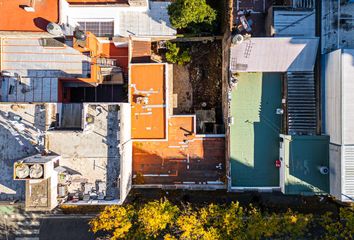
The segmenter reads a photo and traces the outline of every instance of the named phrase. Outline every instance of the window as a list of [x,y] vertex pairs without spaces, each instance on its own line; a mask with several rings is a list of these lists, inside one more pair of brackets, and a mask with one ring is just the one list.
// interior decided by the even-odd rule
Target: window
[[80,24],[80,29],[84,31],[89,31],[99,37],[113,37],[114,33],[114,22],[112,21],[109,21],[105,22],[78,22],[79,26]]

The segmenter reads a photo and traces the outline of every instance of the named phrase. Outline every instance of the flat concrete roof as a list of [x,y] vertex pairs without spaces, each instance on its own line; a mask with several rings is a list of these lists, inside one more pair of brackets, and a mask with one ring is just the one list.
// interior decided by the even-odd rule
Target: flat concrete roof
[[0,0],[0,14],[1,18],[0,25],[0,31],[26,31],[41,32],[46,31],[46,27],[49,22],[58,22],[59,12],[59,0],[33,0],[34,4],[34,12],[26,12],[22,6],[27,5],[32,1],[26,0]]
[[44,149],[44,143],[45,121],[46,113],[42,104],[6,104],[2,103],[0,106],[0,167],[1,171],[0,178],[0,200],[13,200],[18,199],[23,200],[25,195],[25,188],[24,181],[13,181],[13,166],[15,161],[31,156],[40,152]]
[[47,144],[48,150],[61,156],[60,165],[64,167],[73,173],[71,181],[72,183],[69,187],[69,193],[76,193],[83,183],[91,183],[94,187],[97,181],[105,182],[107,195],[115,198],[119,198],[119,189],[118,178],[120,174],[120,154],[119,150],[120,138],[120,126],[119,128],[120,116],[119,105],[97,104],[86,104],[87,108],[87,114],[93,116],[95,122],[85,131],[51,131],[47,132]]
[[[18,160],[31,158],[45,149],[51,152],[61,156],[59,164],[71,173],[71,183],[68,188],[69,193],[76,193],[82,186],[82,184],[87,183],[95,186],[96,182],[103,182],[105,187],[106,195],[119,200],[119,184],[121,152],[120,151],[121,129],[127,129],[121,119],[120,104],[85,104],[85,116],[91,116],[94,122],[86,126],[85,131],[71,131],[49,130],[50,125],[55,119],[57,104],[52,103],[48,104],[14,104],[2,103],[0,109],[0,169],[2,169],[0,176],[0,200],[13,200],[18,199],[23,200],[25,195],[25,188],[24,181],[19,181],[13,180],[13,169],[14,163]],[[129,126],[131,123],[125,123]]]

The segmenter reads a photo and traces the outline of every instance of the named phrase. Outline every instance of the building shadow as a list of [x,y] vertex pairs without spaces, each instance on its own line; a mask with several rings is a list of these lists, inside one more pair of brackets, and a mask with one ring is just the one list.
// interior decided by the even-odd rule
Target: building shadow
[[119,149],[120,139],[120,128],[119,105],[108,105],[107,126],[107,134],[106,139],[107,149],[106,182],[106,196],[111,197],[115,199],[119,198],[120,184],[119,175],[120,177],[120,153]]
[[51,22],[49,21],[48,20],[41,17],[36,17],[38,18],[34,18],[33,21],[36,27],[37,27],[43,30],[43,31],[47,31],[46,30],[47,25]]

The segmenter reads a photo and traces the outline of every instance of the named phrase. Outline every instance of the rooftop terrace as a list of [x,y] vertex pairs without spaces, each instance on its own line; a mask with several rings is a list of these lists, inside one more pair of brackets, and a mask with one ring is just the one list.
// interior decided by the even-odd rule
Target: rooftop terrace
[[237,86],[232,90],[231,115],[234,119],[234,123],[230,126],[230,153],[231,173],[232,187],[275,187],[279,186],[279,170],[275,166],[275,162],[279,157],[279,138],[281,123],[281,116],[276,114],[276,109],[281,107],[281,81],[280,74],[272,73],[239,73]]
[[162,139],[166,137],[166,108],[165,91],[166,87],[165,82],[165,64],[132,64],[130,70],[131,83],[130,90],[130,96],[132,108],[132,139]]
[[195,128],[195,116],[173,116],[169,118],[168,131],[168,139],[165,141],[142,141],[133,143],[133,173],[142,175],[144,184],[212,184],[217,182],[222,185],[221,180],[225,173],[224,161],[225,157],[225,145],[223,137],[217,138],[207,138],[196,135]]
[[[58,22],[59,10],[59,0],[31,0],[33,1],[25,0],[0,0],[0,14],[1,18],[0,25],[0,31],[28,31],[41,32],[46,31],[46,27],[49,22]],[[31,12],[25,11],[23,6],[27,5],[31,2],[34,2],[33,7],[35,11]]]

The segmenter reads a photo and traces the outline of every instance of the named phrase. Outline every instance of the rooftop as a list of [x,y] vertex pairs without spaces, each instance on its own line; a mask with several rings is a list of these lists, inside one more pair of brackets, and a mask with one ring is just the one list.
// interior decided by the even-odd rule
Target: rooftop
[[[15,161],[35,154],[44,149],[44,137],[46,112],[43,110],[45,105],[39,104],[7,104],[1,103],[0,114],[0,167],[2,170],[2,174],[0,174],[0,200],[5,200],[24,199],[25,191],[25,185],[23,181],[13,181],[13,165]],[[17,120],[21,118],[21,122]]]
[[325,175],[321,174],[318,168],[322,166],[329,167],[329,136],[284,136],[284,152],[285,150],[284,161],[285,173],[284,190],[285,194],[313,194],[329,193],[329,174]]
[[[26,31],[41,32],[46,31],[46,27],[49,22],[58,22],[59,10],[59,0],[31,0],[33,1],[25,0],[0,0],[0,14],[1,18],[0,25],[0,31]],[[24,10],[24,6],[29,5],[31,1],[33,4],[34,12],[29,12]]]
[[132,64],[130,70],[130,78],[131,83],[130,90],[130,100],[132,108],[132,139],[161,139],[165,138],[166,126],[166,89],[165,64]]
[[248,39],[237,45],[231,46],[231,59],[230,63],[232,72],[268,72],[313,71],[315,63],[319,39],[317,38],[290,38],[281,37],[277,38],[254,38]]
[[[119,105],[96,104],[85,104],[86,108],[86,117],[90,116],[94,117],[94,122],[87,131],[51,131],[47,132],[47,146],[49,150],[61,156],[60,165],[69,171],[71,184],[67,187],[70,194],[80,193],[81,184],[87,184],[96,188],[96,183],[100,182],[104,183],[106,195],[115,198],[119,198],[119,185],[117,181],[120,173],[120,155],[118,146],[120,142],[119,118],[121,118],[121,114],[119,110]],[[55,115],[53,115],[51,120],[55,119]]]
[[[62,129],[53,129],[54,124],[61,126],[60,122],[55,124],[57,114],[64,114],[61,110],[65,104],[1,104],[0,119],[0,166],[4,170],[0,176],[0,200],[6,200],[23,199],[25,194],[25,186],[23,181],[13,180],[13,166],[15,161],[26,158],[45,150],[60,155],[59,164],[61,171],[67,177],[59,177],[59,186],[65,186],[70,197],[76,195],[82,198],[86,190],[96,189],[97,193],[103,193],[107,199],[119,199],[121,175],[121,159],[126,147],[120,145],[120,141],[127,141],[126,136],[130,136],[129,127],[130,108],[128,104],[83,104],[82,107],[85,114],[82,118],[84,129],[67,131]],[[130,174],[129,166],[127,166],[125,174]]]
[[353,26],[354,18],[353,14],[354,10],[354,4],[348,1],[332,0],[321,0],[322,6],[322,31],[321,29],[322,37],[321,39],[322,43],[322,53],[326,53],[339,48],[354,48],[354,24]]
[[169,118],[168,131],[168,139],[165,141],[141,141],[133,143],[133,173],[136,175],[140,174],[143,178],[143,182],[139,183],[150,184],[223,184],[221,181],[225,173],[224,159],[225,157],[225,141],[223,137],[217,138],[207,138],[196,135],[195,126],[195,116],[173,116]]
[[274,8],[273,19],[273,31],[269,34],[279,37],[316,37],[316,12],[313,10],[307,9],[309,10],[295,10],[291,8],[290,9],[282,8]]
[[275,166],[275,162],[279,157],[279,137],[281,125],[281,117],[276,114],[276,109],[281,107],[281,73],[240,73],[238,77],[238,82],[236,86],[232,91],[232,100],[230,104],[231,114],[234,120],[230,128],[230,152],[231,174],[232,187],[279,187],[279,171]]
[[52,38],[24,38],[18,37],[16,38],[2,38],[2,50],[1,54],[2,64],[2,71],[7,73],[2,82],[1,89],[1,100],[9,102],[54,102],[58,101],[58,77],[87,77],[90,73],[90,57],[84,55],[70,46],[69,43],[64,43]]

